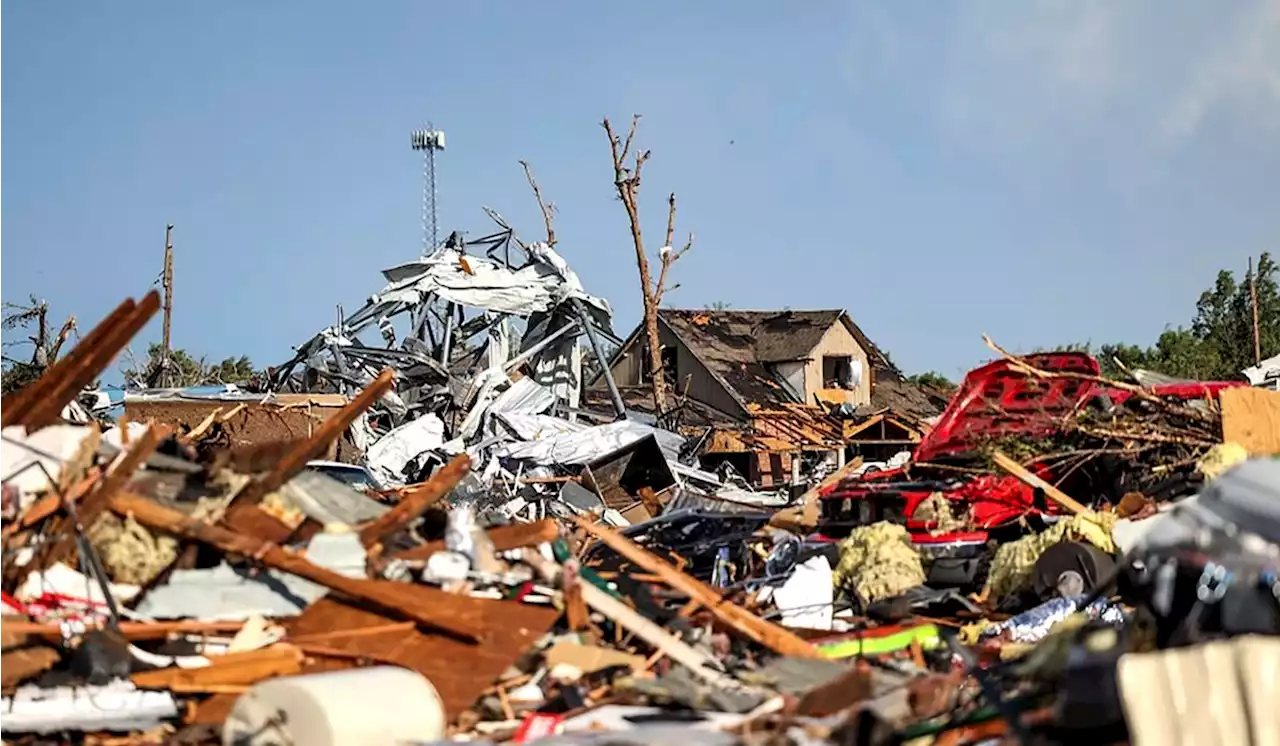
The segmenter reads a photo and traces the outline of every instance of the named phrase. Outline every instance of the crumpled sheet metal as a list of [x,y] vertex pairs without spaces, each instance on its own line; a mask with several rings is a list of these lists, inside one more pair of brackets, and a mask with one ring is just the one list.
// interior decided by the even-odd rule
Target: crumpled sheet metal
[[537,440],[506,444],[496,449],[496,456],[527,460],[540,464],[586,464],[652,434],[669,460],[673,462],[684,441],[682,436],[627,420],[620,420],[607,424],[583,429],[575,432],[544,435]]
[[905,527],[885,521],[856,528],[840,545],[841,557],[834,574],[834,581],[837,586],[855,591],[865,602],[872,602],[895,597],[925,582],[926,577],[920,557],[913,545]]
[[[406,303],[412,305],[419,304],[432,294],[446,301],[495,312],[521,316],[548,310],[567,298],[576,298],[610,315],[611,310],[607,301],[587,294],[577,276],[554,249],[536,244],[529,247],[532,263],[515,271],[485,257],[466,255],[464,268],[463,254],[456,249],[442,248],[429,256],[387,269],[383,273],[390,283],[371,300],[378,304]],[[373,315],[358,314],[352,317],[353,325]]]
[[364,459],[366,465],[386,484],[399,485],[405,482],[404,467],[420,454],[439,448],[445,442],[445,425],[434,413],[427,413],[391,430],[369,446]]

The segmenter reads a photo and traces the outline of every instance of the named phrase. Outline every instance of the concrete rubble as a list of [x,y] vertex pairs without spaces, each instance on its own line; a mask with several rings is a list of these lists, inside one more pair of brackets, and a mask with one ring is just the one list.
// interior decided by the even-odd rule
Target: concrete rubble
[[[1229,382],[1109,381],[1083,353],[1003,354],[971,373],[938,413],[887,373],[882,382],[897,397],[778,408],[809,428],[764,489],[715,452],[696,424],[640,409],[607,363],[587,372],[583,353],[604,362],[604,342],[620,345],[608,301],[590,294],[560,254],[545,243],[523,244],[494,212],[499,231],[472,242],[455,233],[433,253],[388,269],[365,305],[321,330],[253,385],[232,389],[129,392],[121,403],[87,389],[159,307],[154,294],[125,301],[70,353],[3,405],[3,731],[5,743],[191,744],[594,743],[976,744],[981,743],[1274,743],[1279,735],[1280,586],[1280,449],[1259,424],[1275,406],[1269,373]],[[789,446],[754,408],[756,430],[737,439],[763,461]],[[859,360],[836,383],[873,387]],[[875,429],[875,451],[856,451],[849,437]],[[761,363],[748,384],[762,388],[772,369]]]

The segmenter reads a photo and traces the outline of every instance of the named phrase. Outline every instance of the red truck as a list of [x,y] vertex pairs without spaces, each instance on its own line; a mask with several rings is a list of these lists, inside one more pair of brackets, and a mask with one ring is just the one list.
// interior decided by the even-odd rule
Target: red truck
[[[1099,374],[1098,362],[1086,353],[1056,352],[1029,355],[1021,359],[1039,370],[1082,374],[1086,377],[1037,377],[1028,374],[1006,359],[991,362],[970,372],[933,428],[916,447],[907,466],[848,478],[830,487],[821,497],[820,536],[831,539],[843,538],[854,527],[886,520],[905,525],[928,564],[930,584],[965,586],[982,581],[991,540],[1005,541],[1064,512],[1057,504],[1013,476],[996,471],[978,472],[980,447],[1006,438],[1047,439],[1065,436],[1058,425],[1063,415],[1083,407],[1097,407],[1104,411],[1117,407],[1141,407],[1144,403],[1130,391],[1106,386],[1088,378]],[[1105,458],[1097,466],[1074,471],[1068,480],[1058,485],[1070,494],[1113,502],[1122,497],[1124,485],[1107,472]],[[936,492],[948,500],[954,517],[966,516],[971,530],[938,533],[936,521],[919,518],[916,511]],[[1214,398],[1224,388],[1247,384],[1240,382],[1194,382],[1163,385],[1148,389],[1159,397],[1183,400]],[[1052,483],[1059,482],[1050,466],[1034,463],[1028,468]]]

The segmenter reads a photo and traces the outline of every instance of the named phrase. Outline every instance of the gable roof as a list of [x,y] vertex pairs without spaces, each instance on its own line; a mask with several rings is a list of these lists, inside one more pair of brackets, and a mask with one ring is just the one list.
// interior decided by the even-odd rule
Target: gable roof
[[[663,309],[658,312],[659,322],[676,335],[695,357],[745,410],[752,404],[772,405],[799,401],[775,376],[772,364],[806,359],[834,323],[842,323],[866,353],[873,372],[872,404],[875,409],[892,409],[918,417],[928,417],[940,411],[923,390],[908,381],[882,350],[875,345],[845,311],[837,309],[753,311],[749,310]],[[642,323],[626,340],[609,363],[613,364],[641,337]]]

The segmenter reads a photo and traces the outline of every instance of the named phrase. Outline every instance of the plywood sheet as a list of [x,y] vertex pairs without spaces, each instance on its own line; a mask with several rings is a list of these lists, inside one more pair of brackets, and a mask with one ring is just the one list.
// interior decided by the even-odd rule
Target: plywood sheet
[[[326,646],[395,663],[420,673],[431,681],[441,696],[447,715],[452,720],[473,704],[485,689],[492,685],[501,673],[523,655],[559,619],[560,611],[511,601],[467,599],[468,603],[480,606],[489,638],[482,644],[470,644],[442,635],[432,635],[417,631],[332,639]],[[314,604],[286,627],[291,635],[305,635],[389,625],[396,620],[326,597]],[[350,663],[329,662],[323,668],[344,667]]]
[[1238,443],[1253,455],[1280,455],[1280,392],[1248,387],[1224,389],[1220,395],[1222,411],[1224,441]]

